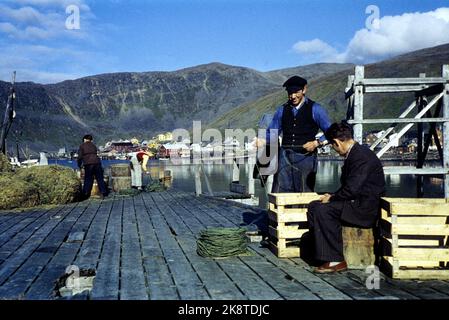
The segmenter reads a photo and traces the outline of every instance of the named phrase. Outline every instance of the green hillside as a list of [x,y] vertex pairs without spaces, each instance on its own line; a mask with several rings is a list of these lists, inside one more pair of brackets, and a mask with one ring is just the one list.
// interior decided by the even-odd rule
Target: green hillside
[[[441,46],[420,50],[377,63],[366,65],[365,70],[365,77],[417,77],[420,73],[424,73],[428,76],[441,76],[441,66],[449,63],[449,44]],[[273,113],[278,106],[287,101],[287,95],[285,90],[278,90],[254,101],[240,106],[221,116],[209,124],[208,128],[216,128],[222,130],[228,128],[238,129],[256,128],[259,121],[264,113]],[[311,80],[309,86],[308,96],[319,103],[327,109],[332,121],[339,121],[346,118],[347,104],[344,98],[344,91],[347,85],[348,75],[353,74],[354,70],[349,69]],[[407,107],[414,99],[414,93],[391,93],[389,94],[366,94],[364,101],[364,117],[369,118],[382,118],[397,117],[403,109]],[[387,126],[371,125],[365,127],[365,131],[382,128]]]

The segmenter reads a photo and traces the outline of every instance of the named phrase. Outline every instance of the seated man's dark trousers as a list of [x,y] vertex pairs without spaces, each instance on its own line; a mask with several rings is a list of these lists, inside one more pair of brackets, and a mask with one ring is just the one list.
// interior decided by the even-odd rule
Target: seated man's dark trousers
[[89,197],[90,196],[93,184],[93,180],[95,176],[97,183],[100,191],[102,195],[107,196],[108,192],[104,179],[103,170],[101,164],[89,164],[84,166],[85,174],[83,190],[83,194],[87,197]]
[[334,262],[344,261],[343,250],[342,227],[342,221],[341,217],[343,211],[344,201],[336,201],[327,203],[323,203],[320,201],[314,201],[309,204],[307,215],[309,224],[309,228],[313,238],[315,247],[315,259],[321,261],[336,261]]

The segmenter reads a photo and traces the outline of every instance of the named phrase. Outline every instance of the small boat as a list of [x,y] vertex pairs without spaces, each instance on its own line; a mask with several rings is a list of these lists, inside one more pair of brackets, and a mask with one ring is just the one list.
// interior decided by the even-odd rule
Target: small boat
[[30,159],[23,161],[20,163],[22,167],[23,166],[27,167],[37,165],[39,164],[39,159]]

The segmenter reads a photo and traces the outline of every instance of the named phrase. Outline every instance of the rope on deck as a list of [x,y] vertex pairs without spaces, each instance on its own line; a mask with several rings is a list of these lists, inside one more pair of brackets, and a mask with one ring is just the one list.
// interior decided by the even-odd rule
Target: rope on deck
[[247,248],[249,241],[248,237],[246,235],[246,228],[208,228],[199,232],[199,238],[197,241],[197,253],[203,257],[227,257],[248,254]]

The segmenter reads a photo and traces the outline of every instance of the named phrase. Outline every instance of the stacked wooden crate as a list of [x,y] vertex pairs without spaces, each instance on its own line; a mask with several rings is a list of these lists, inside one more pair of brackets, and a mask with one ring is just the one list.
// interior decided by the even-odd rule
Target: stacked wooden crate
[[270,249],[274,254],[281,258],[300,257],[300,249],[299,242],[303,234],[308,231],[307,216],[307,207],[310,202],[315,200],[319,200],[319,195],[315,193],[271,193],[268,195],[269,201],[269,221]]
[[382,270],[396,279],[449,279],[449,247],[448,243],[449,227],[449,201],[442,199],[383,198],[381,202],[381,236],[380,249]]

